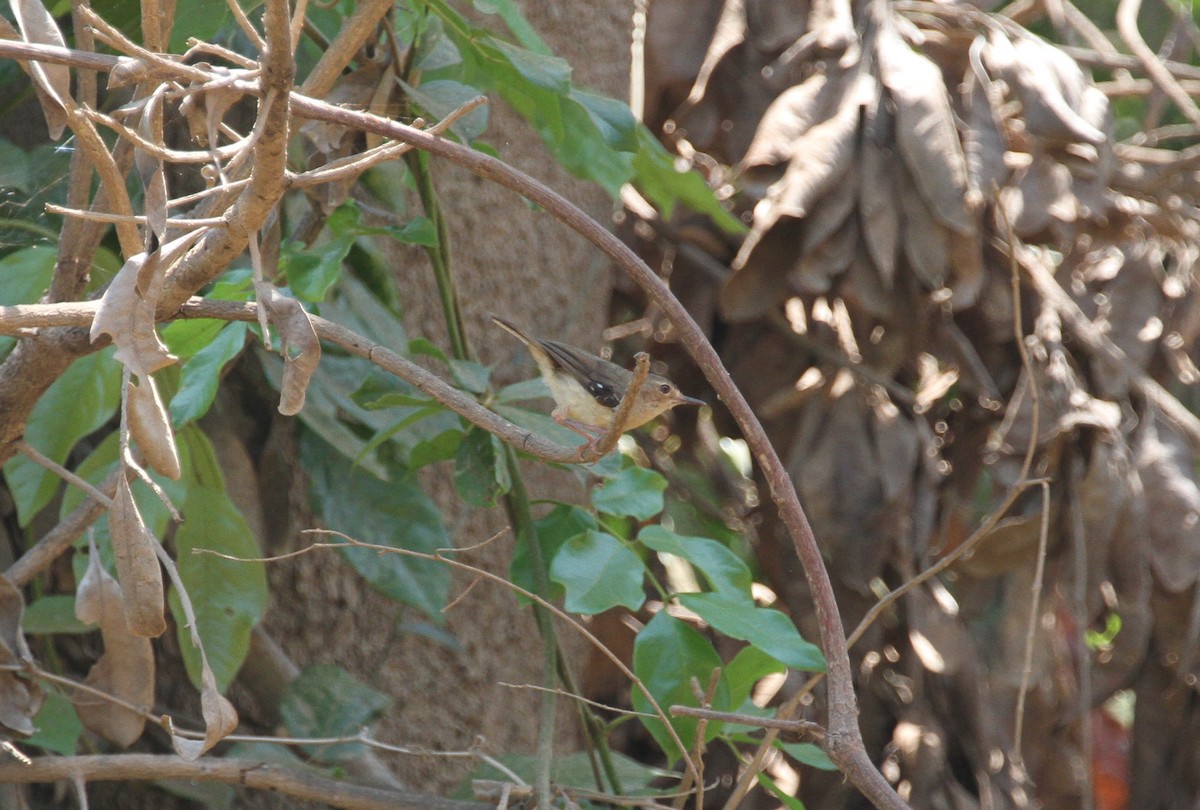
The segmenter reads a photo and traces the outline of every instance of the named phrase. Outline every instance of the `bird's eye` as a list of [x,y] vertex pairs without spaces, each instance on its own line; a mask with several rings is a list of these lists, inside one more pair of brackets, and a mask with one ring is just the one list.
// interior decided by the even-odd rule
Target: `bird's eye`
[[667,395],[671,393],[671,385],[664,383],[659,386],[659,390],[661,394]]

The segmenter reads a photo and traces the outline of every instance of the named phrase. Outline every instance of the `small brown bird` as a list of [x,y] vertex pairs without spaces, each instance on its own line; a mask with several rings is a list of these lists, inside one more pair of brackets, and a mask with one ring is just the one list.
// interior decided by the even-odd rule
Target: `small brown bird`
[[[614,411],[620,403],[634,376],[632,371],[582,350],[557,341],[533,338],[506,320],[493,316],[495,322],[520,340],[528,347],[556,403],[552,416],[555,421],[587,438],[590,447],[610,426]],[[704,405],[702,400],[682,395],[675,384],[660,375],[651,373],[640,390],[625,426],[627,430],[640,426],[662,413],[681,404]]]

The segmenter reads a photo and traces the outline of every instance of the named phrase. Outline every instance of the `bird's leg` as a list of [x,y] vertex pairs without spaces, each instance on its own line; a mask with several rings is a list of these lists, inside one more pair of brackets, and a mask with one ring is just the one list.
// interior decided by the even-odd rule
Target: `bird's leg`
[[556,408],[551,415],[553,420],[564,427],[585,437],[587,441],[583,447],[590,449],[594,448],[597,442],[604,434],[605,430],[567,417],[560,409]]

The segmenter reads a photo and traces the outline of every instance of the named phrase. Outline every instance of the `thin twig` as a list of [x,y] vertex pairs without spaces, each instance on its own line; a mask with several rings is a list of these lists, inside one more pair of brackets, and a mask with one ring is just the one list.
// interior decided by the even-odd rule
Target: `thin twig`
[[343,549],[348,546],[373,550],[383,554],[391,553],[439,563],[479,576],[497,584],[540,605],[555,616],[569,625],[615,665],[645,697],[674,743],[683,754],[684,763],[688,770],[695,771],[695,765],[687,755],[687,750],[671,725],[664,710],[645,685],[620,658],[584,626],[567,613],[549,601],[501,576],[485,570],[439,554],[430,554],[408,549],[363,542],[341,532],[325,529],[307,529],[303,534],[320,534],[341,538],[345,543],[317,542],[297,551],[282,555],[256,558],[245,558],[204,549],[194,549],[193,554],[207,554],[239,562],[256,562],[269,563],[298,556],[320,549]]
[[731,712],[717,711],[705,708],[697,708],[680,705],[672,705],[669,710],[673,716],[686,716],[727,723],[772,729],[807,738],[819,743],[825,738],[825,730],[820,724],[802,720],[773,718],[768,718]]
[[1145,42],[1138,28],[1137,18],[1141,7],[1141,0],[1120,0],[1117,7],[1116,18],[1117,27],[1122,39],[1140,62],[1147,75],[1192,123],[1200,125],[1200,109],[1188,94],[1180,85],[1176,78],[1163,62]]
[[1025,769],[1022,754],[1022,739],[1024,724],[1025,703],[1031,678],[1034,647],[1039,619],[1041,592],[1043,586],[1045,565],[1048,542],[1050,511],[1050,493],[1048,481],[1043,481],[1041,485],[1042,495],[1042,505],[1039,535],[1038,552],[1033,581],[1031,585],[1030,614],[1026,632],[1023,662],[1020,683],[1017,695],[1014,731],[1014,747],[1011,755],[1013,763],[1024,775]]
[[111,507],[112,502],[111,498],[87,481],[46,456],[23,439],[16,442],[17,450],[32,461],[88,494],[94,500],[106,509]]

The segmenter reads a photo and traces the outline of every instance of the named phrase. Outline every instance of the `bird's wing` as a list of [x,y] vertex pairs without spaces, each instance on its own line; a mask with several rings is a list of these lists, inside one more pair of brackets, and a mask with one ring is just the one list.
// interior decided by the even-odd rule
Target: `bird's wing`
[[573,376],[598,403],[606,407],[615,408],[620,403],[621,393],[627,386],[627,380],[621,375],[630,375],[627,371],[616,365],[584,353],[566,344],[550,340],[538,340],[540,344],[551,358],[559,367]]

